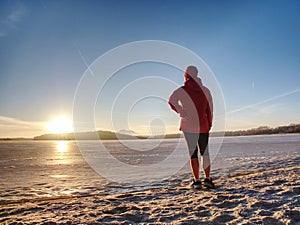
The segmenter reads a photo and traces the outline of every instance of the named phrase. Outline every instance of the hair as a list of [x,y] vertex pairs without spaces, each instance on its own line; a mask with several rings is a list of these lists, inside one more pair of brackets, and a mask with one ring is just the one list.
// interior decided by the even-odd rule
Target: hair
[[185,79],[188,79],[192,77],[192,78],[196,78],[198,74],[198,69],[194,66],[190,65],[192,66],[188,66],[185,71],[184,74]]

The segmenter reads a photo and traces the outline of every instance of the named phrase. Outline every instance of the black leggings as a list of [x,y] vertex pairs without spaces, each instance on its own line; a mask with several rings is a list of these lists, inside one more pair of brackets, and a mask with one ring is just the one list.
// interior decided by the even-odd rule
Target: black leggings
[[205,153],[205,155],[209,155],[208,149],[208,145],[209,133],[193,133],[183,132],[185,139],[189,152],[191,158],[198,158],[198,148],[200,152],[200,154],[202,157]]

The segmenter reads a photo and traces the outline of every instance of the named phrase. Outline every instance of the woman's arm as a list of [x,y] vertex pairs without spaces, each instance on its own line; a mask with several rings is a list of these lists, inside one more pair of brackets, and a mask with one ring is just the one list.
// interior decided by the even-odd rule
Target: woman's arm
[[169,101],[168,102],[171,108],[176,112],[181,114],[183,111],[182,107],[179,103],[180,99],[179,90],[177,90],[179,89],[175,90],[169,98]]

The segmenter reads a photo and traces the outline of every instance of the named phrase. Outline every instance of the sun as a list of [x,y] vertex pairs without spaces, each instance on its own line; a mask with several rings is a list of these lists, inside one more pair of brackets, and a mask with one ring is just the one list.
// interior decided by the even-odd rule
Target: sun
[[46,124],[46,127],[49,132],[58,134],[61,133],[68,133],[73,132],[73,125],[72,121],[68,118],[64,116],[59,116],[52,121]]

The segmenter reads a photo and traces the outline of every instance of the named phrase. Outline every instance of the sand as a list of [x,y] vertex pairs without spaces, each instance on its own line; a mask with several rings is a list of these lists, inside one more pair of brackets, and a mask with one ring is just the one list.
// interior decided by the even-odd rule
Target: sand
[[272,225],[281,224],[293,224],[300,225],[300,202],[299,157],[294,163],[287,164],[283,161],[278,161],[275,168],[266,163],[263,170],[237,174],[225,177],[220,177],[214,181],[218,187],[213,190],[195,190],[190,187],[190,174],[183,174],[171,179],[169,187],[117,194],[59,198],[43,199],[18,202],[6,202],[0,204],[0,224],[7,224],[268,224]]

